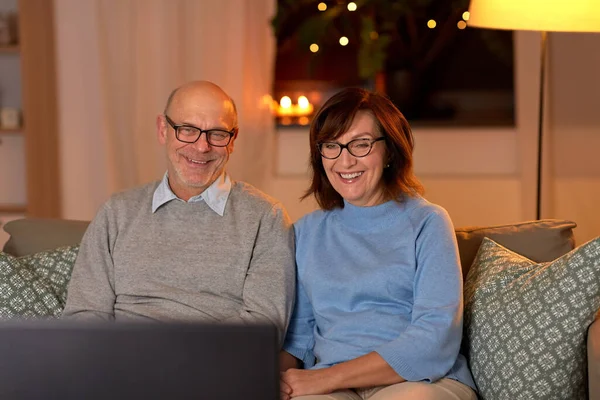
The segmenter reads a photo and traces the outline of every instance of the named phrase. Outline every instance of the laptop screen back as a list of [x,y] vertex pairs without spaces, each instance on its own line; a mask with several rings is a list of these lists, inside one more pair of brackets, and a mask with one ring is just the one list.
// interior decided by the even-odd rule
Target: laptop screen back
[[0,324],[0,398],[29,400],[50,398],[73,399],[209,399],[235,400],[246,399],[275,400],[279,398],[277,331],[273,326],[236,326],[185,324],[114,324],[32,323]]

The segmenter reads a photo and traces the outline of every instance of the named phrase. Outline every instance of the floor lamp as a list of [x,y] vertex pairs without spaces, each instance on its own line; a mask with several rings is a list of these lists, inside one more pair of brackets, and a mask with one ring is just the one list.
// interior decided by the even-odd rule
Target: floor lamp
[[547,53],[548,32],[600,32],[600,0],[470,0],[468,26],[472,27],[513,30],[532,30],[541,32],[540,76],[537,148],[537,170],[536,219],[541,219],[542,181],[543,122],[545,76]]

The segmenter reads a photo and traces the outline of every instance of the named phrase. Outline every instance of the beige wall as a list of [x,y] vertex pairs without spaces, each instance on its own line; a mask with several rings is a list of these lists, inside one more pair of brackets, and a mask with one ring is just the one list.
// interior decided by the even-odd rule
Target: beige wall
[[569,218],[578,223],[577,234],[578,241],[582,242],[600,235],[600,214],[598,205],[600,204],[600,34],[552,34],[550,44],[550,66],[549,77],[551,82],[549,112],[551,169],[549,173],[551,180],[548,208],[552,215],[559,218]]

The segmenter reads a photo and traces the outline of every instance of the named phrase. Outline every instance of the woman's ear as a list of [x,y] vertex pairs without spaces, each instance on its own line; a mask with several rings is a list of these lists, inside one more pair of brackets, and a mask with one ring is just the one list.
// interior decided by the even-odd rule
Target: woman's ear
[[384,168],[389,168],[392,163],[394,158],[392,153],[386,147],[386,158],[384,164]]

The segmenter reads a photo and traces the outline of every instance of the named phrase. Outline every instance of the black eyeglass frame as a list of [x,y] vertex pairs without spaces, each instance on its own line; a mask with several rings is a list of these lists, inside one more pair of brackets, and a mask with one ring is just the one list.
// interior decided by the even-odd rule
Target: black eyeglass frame
[[[238,128],[234,128],[230,131],[224,129],[218,128],[213,128],[204,130],[192,125],[186,124],[175,124],[165,113],[164,115],[165,119],[169,125],[173,128],[175,132],[175,136],[177,140],[183,143],[192,144],[198,141],[204,132],[206,135],[206,139],[209,145],[217,147],[226,147],[230,143],[232,138],[235,134]],[[192,141],[182,140],[179,136],[179,128],[183,127],[195,129],[199,131],[198,137]],[[213,144],[210,139],[209,132],[217,131],[229,134],[229,138],[226,144]]]
[[[322,157],[328,159],[336,159],[340,157],[343,149],[347,150],[349,154],[355,157],[360,158],[368,156],[371,152],[373,148],[373,144],[379,141],[386,139],[384,135],[375,139],[370,140],[365,138],[360,138],[352,140],[345,144],[343,144],[336,142],[324,142],[317,144],[317,148]],[[370,147],[368,152],[363,155],[355,155],[350,149],[351,144],[358,141],[363,141],[365,140],[369,140]],[[339,153],[334,157],[328,157],[323,154],[321,147],[326,144],[334,144],[339,146]]]

